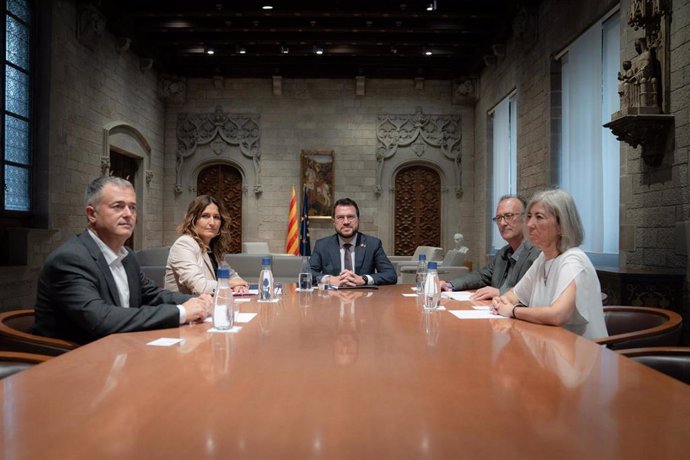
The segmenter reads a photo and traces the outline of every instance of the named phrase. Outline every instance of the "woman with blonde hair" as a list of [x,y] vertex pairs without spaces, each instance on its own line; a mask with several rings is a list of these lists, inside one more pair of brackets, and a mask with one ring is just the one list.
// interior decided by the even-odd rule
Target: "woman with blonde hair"
[[530,242],[541,249],[542,253],[514,288],[493,300],[492,311],[501,315],[535,323],[560,326],[589,339],[608,336],[604,318],[600,284],[595,270],[587,255],[578,247],[584,239],[584,233],[580,218],[572,196],[565,191],[556,189],[537,193],[527,206],[527,226]]
[[[220,201],[210,195],[198,195],[189,205],[185,217],[177,229],[180,236],[171,247],[166,265],[165,282],[165,289],[191,294],[213,293],[217,285],[216,272],[230,246],[229,218],[226,214]],[[233,292],[247,293],[248,285],[234,270],[230,269],[231,275],[230,284]]]

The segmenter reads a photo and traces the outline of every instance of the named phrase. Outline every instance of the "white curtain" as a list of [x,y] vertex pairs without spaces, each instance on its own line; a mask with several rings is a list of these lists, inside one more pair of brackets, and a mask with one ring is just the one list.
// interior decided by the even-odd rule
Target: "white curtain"
[[[515,194],[517,189],[516,178],[516,153],[517,147],[516,132],[516,104],[514,96],[504,98],[495,108],[493,115],[493,127],[492,176],[492,201],[490,205],[491,213],[494,213],[499,197],[508,194]],[[501,238],[496,225],[494,224],[491,231],[492,237],[491,244],[493,253],[507,243]]]
[[562,61],[562,88],[563,114],[560,179],[561,188],[571,193],[575,200],[585,228],[585,240],[582,247],[587,252],[597,254],[618,254],[619,214],[619,185],[620,181],[619,144],[611,132],[601,126],[610,120],[610,115],[619,108],[616,79],[619,63],[620,26],[617,13],[605,23],[597,23],[572,43]]

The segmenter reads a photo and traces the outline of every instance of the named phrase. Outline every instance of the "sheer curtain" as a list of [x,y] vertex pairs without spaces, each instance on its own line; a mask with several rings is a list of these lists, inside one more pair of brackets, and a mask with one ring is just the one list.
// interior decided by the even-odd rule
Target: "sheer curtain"
[[560,181],[561,188],[571,193],[575,200],[585,228],[585,241],[581,247],[591,255],[609,254],[615,256],[601,263],[617,263],[619,224],[619,188],[620,184],[619,145],[612,133],[601,125],[610,120],[610,115],[618,109],[619,103],[616,78],[620,60],[620,25],[618,12],[604,22],[597,23],[575,40],[562,58],[562,94],[563,112]]
[[[516,107],[515,96],[513,95],[502,100],[495,108],[493,113],[492,162],[492,199],[490,205],[490,212],[494,213],[499,197],[508,194],[515,194],[517,189],[516,179],[517,175],[516,162],[517,158],[516,121]],[[492,225],[491,253],[493,253],[507,243],[502,239],[496,225]]]

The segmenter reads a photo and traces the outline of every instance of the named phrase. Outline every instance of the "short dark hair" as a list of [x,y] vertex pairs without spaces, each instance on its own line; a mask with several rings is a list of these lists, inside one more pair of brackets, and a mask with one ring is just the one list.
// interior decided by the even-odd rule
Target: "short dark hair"
[[349,198],[342,198],[338,200],[335,203],[333,208],[332,217],[335,217],[335,211],[336,207],[341,206],[351,206],[355,208],[357,217],[359,220],[360,214],[359,209],[357,203],[353,200]]
[[125,179],[114,176],[101,176],[90,182],[87,187],[85,193],[85,205],[95,207],[99,204],[101,197],[103,188],[108,184],[112,184],[118,187],[125,188],[133,188],[133,184]]

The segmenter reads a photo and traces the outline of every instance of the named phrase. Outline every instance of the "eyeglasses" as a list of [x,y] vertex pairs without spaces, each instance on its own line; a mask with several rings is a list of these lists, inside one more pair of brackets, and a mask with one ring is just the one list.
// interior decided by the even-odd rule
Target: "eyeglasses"
[[339,215],[334,217],[334,219],[338,222],[343,222],[346,220],[350,221],[354,221],[357,220],[357,216],[355,215]]
[[500,223],[502,219],[507,223],[509,223],[514,222],[517,218],[518,217],[524,214],[524,212],[520,213],[507,213],[500,215],[498,215],[492,218],[492,221],[498,224]]

